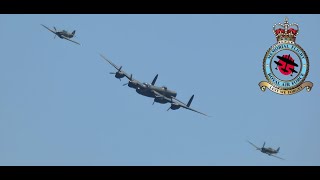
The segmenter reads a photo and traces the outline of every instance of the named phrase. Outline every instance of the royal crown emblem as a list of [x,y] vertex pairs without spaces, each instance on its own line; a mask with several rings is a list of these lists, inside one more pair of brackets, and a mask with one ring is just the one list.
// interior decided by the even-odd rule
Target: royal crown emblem
[[299,27],[298,24],[294,23],[289,24],[288,19],[286,17],[284,23],[278,23],[273,26],[273,32],[277,39],[277,43],[272,46],[268,50],[265,55],[263,61],[263,66],[264,74],[268,82],[264,81],[260,82],[259,85],[262,91],[266,91],[266,88],[278,94],[285,95],[290,95],[299,92],[305,88],[309,92],[311,91],[313,84],[312,82],[304,82],[309,72],[309,61],[308,57],[306,53],[295,41],[299,31]]

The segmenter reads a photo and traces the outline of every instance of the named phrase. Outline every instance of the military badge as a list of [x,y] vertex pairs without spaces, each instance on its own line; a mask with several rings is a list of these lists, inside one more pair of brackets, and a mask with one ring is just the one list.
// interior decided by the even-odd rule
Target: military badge
[[284,24],[279,23],[274,25],[273,28],[274,35],[276,35],[277,43],[272,46],[268,50],[265,55],[263,61],[263,66],[264,74],[267,80],[259,83],[260,88],[263,92],[267,88],[272,91],[278,94],[285,95],[291,95],[299,92],[305,88],[308,92],[311,91],[313,84],[312,82],[304,82],[308,74],[309,70],[309,60],[307,55],[305,51],[295,41],[299,31],[299,26],[295,23],[289,24],[287,18],[285,18]]

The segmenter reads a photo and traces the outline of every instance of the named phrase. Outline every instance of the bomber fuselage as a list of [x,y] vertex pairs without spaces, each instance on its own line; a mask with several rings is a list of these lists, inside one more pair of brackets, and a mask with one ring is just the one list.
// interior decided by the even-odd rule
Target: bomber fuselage
[[[176,97],[177,95],[178,94],[174,91],[167,89],[168,88],[164,86],[162,87],[158,87],[147,83],[139,84],[131,83],[129,82],[128,86],[132,88],[136,89],[136,92],[141,95],[153,98],[154,98],[158,97],[156,95],[153,91],[155,91],[164,96],[169,98],[172,97]],[[163,103],[165,103],[164,101]]]

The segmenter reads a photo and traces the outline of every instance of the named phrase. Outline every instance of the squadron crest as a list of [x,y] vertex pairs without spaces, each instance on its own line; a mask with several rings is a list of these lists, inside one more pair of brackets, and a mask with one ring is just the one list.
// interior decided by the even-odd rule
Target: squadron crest
[[308,74],[309,70],[309,61],[308,57],[306,53],[295,41],[299,31],[299,27],[298,24],[294,23],[289,24],[287,18],[285,18],[284,24],[280,23],[273,25],[273,32],[277,39],[277,43],[270,47],[266,53],[263,60],[263,66],[264,74],[267,80],[268,81],[261,81],[259,84],[261,90],[263,91],[267,88],[272,91],[278,94],[285,95],[291,95],[301,91],[305,88],[308,92],[311,91],[313,84],[312,82],[304,82]]

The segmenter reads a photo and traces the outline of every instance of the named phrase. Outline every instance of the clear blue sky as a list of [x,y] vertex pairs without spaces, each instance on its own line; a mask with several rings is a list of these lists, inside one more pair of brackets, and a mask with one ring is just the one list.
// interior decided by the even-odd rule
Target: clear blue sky
[[[0,15],[0,165],[320,165],[320,121],[319,116],[320,90],[319,86],[320,64],[319,39],[320,15],[291,15]],[[305,89],[300,93],[289,96],[278,95],[268,90],[261,92],[257,83],[266,80],[262,68],[262,63],[265,52],[277,41],[271,29],[275,23],[282,22],[286,16],[301,27],[296,41],[307,52],[310,62],[310,70],[307,80],[315,83],[312,91],[308,93]],[[179,100],[186,102],[195,93],[192,107],[212,116],[211,118],[183,109],[167,112],[168,104],[158,104],[152,105],[153,99],[141,96],[132,89],[121,85],[128,80],[120,81],[107,73],[115,70],[100,57],[99,53],[103,54],[117,65],[123,65],[123,69],[142,82],[151,82],[155,75],[159,74],[157,85],[165,85],[170,89],[177,91]],[[79,41],[82,46],[57,38],[40,24],[76,32],[75,40]],[[250,141],[261,147],[266,140],[266,146],[281,147],[279,154],[285,161],[270,157],[254,149],[246,140]]]

